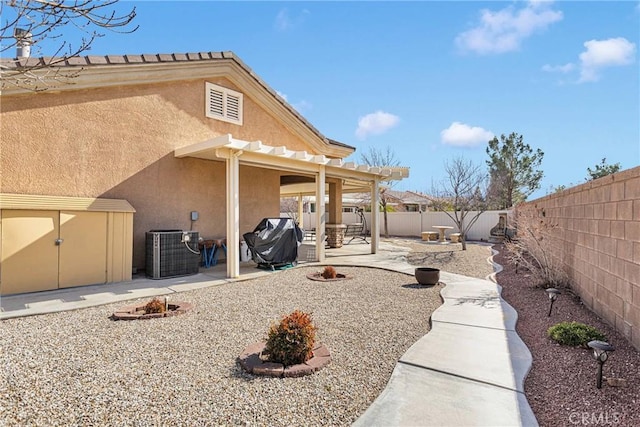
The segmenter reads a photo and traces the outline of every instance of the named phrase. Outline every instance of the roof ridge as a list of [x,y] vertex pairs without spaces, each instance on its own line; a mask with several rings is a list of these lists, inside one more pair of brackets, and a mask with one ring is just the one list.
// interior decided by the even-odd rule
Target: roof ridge
[[196,61],[222,59],[232,59],[248,68],[232,51],[211,51],[207,52],[167,53],[155,53],[112,55],[82,55],[67,57],[50,57],[46,56],[23,58],[0,58],[1,62],[6,65],[13,65],[17,67],[32,65],[69,66],[106,65],[116,65],[132,63],[149,63],[172,62]]

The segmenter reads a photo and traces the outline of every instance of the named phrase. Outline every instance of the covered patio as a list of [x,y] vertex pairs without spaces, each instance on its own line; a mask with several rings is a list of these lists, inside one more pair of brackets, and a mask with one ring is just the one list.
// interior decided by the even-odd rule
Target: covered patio
[[[242,235],[239,224],[241,198],[239,180],[239,165],[261,168],[275,169],[281,171],[281,192],[276,197],[295,194],[301,199],[303,195],[314,195],[318,202],[316,208],[323,215],[317,215],[315,224],[316,238],[312,245],[314,250],[300,250],[306,261],[324,262],[327,256],[325,242],[328,237],[339,242],[338,247],[342,246],[342,238],[339,234],[347,227],[342,227],[342,194],[346,191],[367,191],[371,193],[372,205],[377,206],[379,202],[379,187],[381,181],[398,180],[408,176],[408,168],[388,168],[359,165],[323,155],[310,154],[305,151],[292,151],[283,146],[277,147],[266,145],[259,141],[246,141],[235,138],[229,133],[212,139],[175,149],[174,154],[176,158],[184,158],[188,157],[225,162],[226,170],[225,180],[226,190],[226,229],[227,251],[226,278],[236,278],[240,276],[240,243]],[[380,233],[378,217],[373,215],[370,230],[370,244],[366,246],[368,253],[374,254],[378,252]],[[330,211],[326,210],[325,196],[328,196]]]

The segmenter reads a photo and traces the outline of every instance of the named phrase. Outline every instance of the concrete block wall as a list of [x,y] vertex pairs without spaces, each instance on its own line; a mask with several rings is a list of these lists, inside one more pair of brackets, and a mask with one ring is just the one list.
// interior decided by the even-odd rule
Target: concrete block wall
[[586,305],[628,339],[640,351],[640,166],[589,182],[527,203],[544,212],[544,217],[551,223],[558,224],[557,239],[553,255],[560,258],[569,277],[573,288],[580,296]]

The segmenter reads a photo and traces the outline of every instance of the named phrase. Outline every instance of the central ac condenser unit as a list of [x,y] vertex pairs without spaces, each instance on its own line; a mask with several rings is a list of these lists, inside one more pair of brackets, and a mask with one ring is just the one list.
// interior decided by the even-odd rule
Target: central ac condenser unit
[[192,231],[170,230],[152,230],[146,233],[146,261],[145,265],[146,275],[153,279],[158,279],[196,274],[199,272],[200,258],[198,246],[199,233]]

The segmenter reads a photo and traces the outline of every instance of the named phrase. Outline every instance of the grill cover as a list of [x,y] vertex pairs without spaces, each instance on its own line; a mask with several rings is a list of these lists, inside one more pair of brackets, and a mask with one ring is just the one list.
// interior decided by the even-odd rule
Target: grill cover
[[253,261],[261,265],[273,266],[294,263],[297,261],[298,253],[298,247],[302,244],[303,233],[294,220],[290,218],[264,218],[256,227],[253,232],[244,234],[243,237],[247,244],[251,253]]

